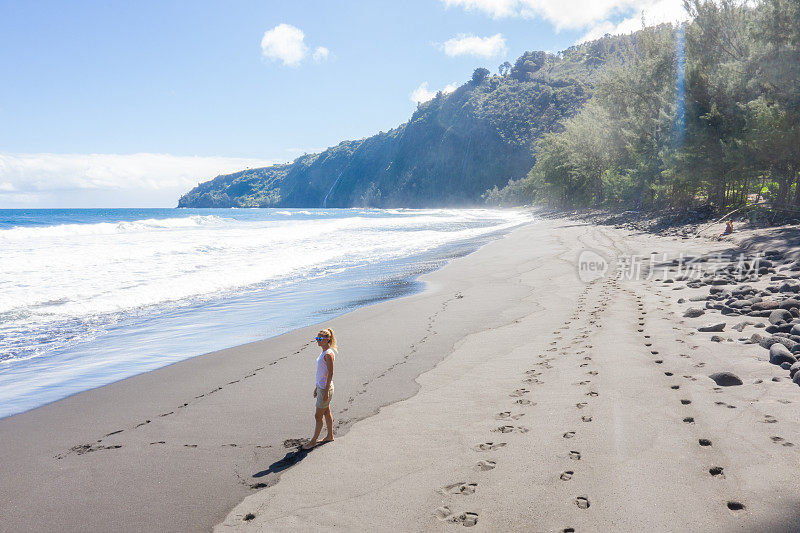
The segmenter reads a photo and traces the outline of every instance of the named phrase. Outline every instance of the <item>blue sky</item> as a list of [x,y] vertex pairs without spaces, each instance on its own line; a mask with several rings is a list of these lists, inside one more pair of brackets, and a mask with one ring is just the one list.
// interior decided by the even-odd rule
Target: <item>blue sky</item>
[[409,118],[416,105],[411,98],[466,81],[477,66],[495,71],[504,60],[513,61],[526,50],[560,50],[596,33],[629,31],[637,26],[642,9],[659,19],[675,19],[680,0],[448,0],[378,1],[158,1],[0,1],[0,150],[0,207],[53,206],[172,206],[181,192],[221,172],[286,160],[350,139],[360,138],[397,126]]

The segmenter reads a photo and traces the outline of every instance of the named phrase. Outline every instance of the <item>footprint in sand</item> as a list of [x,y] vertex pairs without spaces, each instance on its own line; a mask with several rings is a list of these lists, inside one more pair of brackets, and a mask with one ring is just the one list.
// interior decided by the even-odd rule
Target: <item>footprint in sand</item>
[[561,435],[564,437],[562,438],[568,439],[573,438],[575,435],[575,431],[569,431]]
[[515,401],[514,403],[520,405],[536,405],[536,403],[530,401],[530,400],[522,398]]
[[506,412],[497,413],[496,418],[501,420],[508,419],[516,420],[524,416],[524,413],[521,413],[512,415],[510,411],[504,411]]
[[708,439],[706,439],[702,438],[698,440],[699,445],[703,447],[705,447],[712,446],[712,442]]
[[476,464],[476,468],[481,471],[486,471],[494,469],[496,466],[496,461],[488,460],[481,460]]
[[663,373],[665,374],[665,375],[669,377],[670,377],[674,375],[672,372],[667,372],[669,371]]
[[514,391],[508,396],[513,397],[519,397],[525,394],[530,392],[529,390],[525,389],[518,389]]
[[575,502],[578,507],[582,509],[586,509],[590,507],[590,503],[587,497],[580,496],[575,499]]
[[580,402],[576,404],[576,406],[578,409],[582,409],[588,405],[588,403],[586,402]]
[[572,471],[565,471],[561,473],[560,478],[561,480],[566,481],[572,479],[574,472]]
[[680,387],[680,385],[673,385],[669,387],[671,388],[670,389],[674,390],[678,390]]
[[726,505],[729,510],[734,511],[739,511],[744,509],[745,507],[742,503],[735,501],[728,501]]
[[590,416],[582,416],[581,419],[584,422],[590,422],[592,421],[592,417]]
[[476,451],[489,451],[497,449],[503,447],[508,444],[504,442],[493,443],[495,442],[486,442],[475,446],[473,449]]
[[779,436],[773,436],[769,438],[773,441],[773,442],[781,444],[783,446],[788,447],[792,447],[795,445],[792,443],[787,441],[783,438]]
[[681,399],[680,402],[684,405],[688,405],[692,403],[691,400],[685,399]]
[[573,460],[580,460],[581,458],[581,456],[580,452],[576,451],[570,451],[569,454],[569,458]]
[[688,423],[694,423],[694,418],[692,417],[685,417],[684,419],[683,417],[683,422]]
[[465,512],[457,515],[452,512],[449,507],[444,506],[437,508],[435,515],[441,520],[450,522],[460,524],[466,527],[471,527],[476,525],[478,521],[478,514],[471,512]]
[[714,466],[709,469],[709,473],[711,476],[724,478],[725,476],[723,472],[723,467],[715,466]]
[[761,422],[764,423],[775,423],[779,421],[774,417],[772,415],[766,414]]
[[587,393],[586,394],[586,395],[591,397],[595,397],[599,396],[599,393],[595,391],[591,391]]
[[493,430],[493,432],[508,433],[516,432],[519,433],[526,433],[530,430],[528,428],[521,426],[503,425],[505,426],[500,426]]
[[438,492],[445,495],[469,495],[474,494],[477,486],[477,483],[458,482],[453,484],[447,485],[439,489]]

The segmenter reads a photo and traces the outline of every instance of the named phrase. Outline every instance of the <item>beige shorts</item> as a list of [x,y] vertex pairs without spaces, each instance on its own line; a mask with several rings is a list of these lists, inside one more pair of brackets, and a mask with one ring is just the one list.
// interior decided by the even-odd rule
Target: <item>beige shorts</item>
[[317,390],[316,403],[316,408],[323,409],[328,407],[333,397],[334,393],[334,386],[333,381],[331,384],[327,402],[323,400],[325,391],[323,388],[317,387],[316,392]]

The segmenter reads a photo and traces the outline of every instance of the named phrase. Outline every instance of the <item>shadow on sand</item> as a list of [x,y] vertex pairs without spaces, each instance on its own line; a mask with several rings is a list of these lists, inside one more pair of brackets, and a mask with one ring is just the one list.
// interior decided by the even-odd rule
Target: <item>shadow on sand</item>
[[[303,449],[302,446],[297,446],[297,448],[287,452],[285,456],[272,464],[266,469],[253,474],[252,478],[261,478],[273,474],[279,473],[293,466],[301,461],[313,450],[327,443],[320,441],[315,448],[308,450]],[[275,483],[269,483],[263,485],[268,486]]]

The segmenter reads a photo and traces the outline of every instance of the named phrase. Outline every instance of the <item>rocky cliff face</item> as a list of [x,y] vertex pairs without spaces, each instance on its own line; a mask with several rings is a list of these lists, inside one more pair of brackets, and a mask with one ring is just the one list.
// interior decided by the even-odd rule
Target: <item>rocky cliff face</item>
[[492,76],[469,81],[450,94],[442,94],[420,105],[409,121],[390,131],[357,141],[345,141],[318,154],[304,155],[293,162],[220,176],[199,185],[180,198],[178,207],[441,207],[477,204],[486,190],[525,176],[534,163],[534,144],[543,134],[558,128],[561,120],[574,114],[590,96],[592,75],[613,51],[616,36],[572,48],[558,55],[536,52],[525,53],[504,76]]

